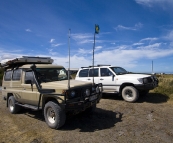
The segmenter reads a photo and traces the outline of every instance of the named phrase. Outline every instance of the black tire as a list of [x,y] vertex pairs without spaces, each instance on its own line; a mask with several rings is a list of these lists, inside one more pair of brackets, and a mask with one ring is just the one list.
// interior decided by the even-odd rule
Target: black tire
[[149,90],[140,90],[139,93],[139,95],[144,96],[148,94],[149,92]]
[[47,124],[50,128],[57,129],[61,127],[65,124],[66,116],[66,115],[63,109],[54,101],[51,101],[47,102],[44,108],[44,114],[45,120]]
[[8,99],[8,108],[10,112],[10,113],[14,114],[19,112],[21,108],[20,106],[15,104],[16,102],[15,98],[13,97],[15,96],[10,96]]
[[122,96],[125,101],[130,102],[134,102],[138,99],[139,95],[138,90],[132,86],[127,86],[123,88],[122,91]]

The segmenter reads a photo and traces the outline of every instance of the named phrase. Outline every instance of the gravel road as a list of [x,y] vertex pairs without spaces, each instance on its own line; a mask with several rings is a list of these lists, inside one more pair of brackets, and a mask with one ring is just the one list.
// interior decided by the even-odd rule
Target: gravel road
[[40,112],[27,109],[23,110],[17,114],[10,114],[6,107],[6,103],[3,99],[0,92],[0,143],[56,143],[116,143],[135,143],[133,142],[142,143],[173,143],[173,106],[167,102],[167,98],[160,94],[149,93],[147,96],[143,97],[136,103],[128,103],[119,98],[112,95],[104,95],[97,107],[96,111],[89,115],[83,113],[73,116],[72,115],[67,117],[66,124],[59,130],[54,130],[49,128],[46,124],[43,116]]

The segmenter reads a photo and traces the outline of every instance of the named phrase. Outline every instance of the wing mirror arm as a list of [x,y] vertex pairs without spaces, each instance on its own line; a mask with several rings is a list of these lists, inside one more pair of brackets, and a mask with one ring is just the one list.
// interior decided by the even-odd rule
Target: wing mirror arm
[[114,79],[115,75],[112,75],[112,81],[114,81]]

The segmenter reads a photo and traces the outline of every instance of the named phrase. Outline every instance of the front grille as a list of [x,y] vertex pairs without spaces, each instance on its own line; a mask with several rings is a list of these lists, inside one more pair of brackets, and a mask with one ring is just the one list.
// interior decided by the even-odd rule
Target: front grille
[[[80,100],[85,100],[86,97],[90,97],[88,96],[87,96],[85,92],[87,88],[88,89],[90,90],[90,95],[94,93],[92,90],[92,86],[88,86],[86,87],[87,86],[83,87],[71,89],[68,91],[68,95],[67,98],[69,99],[73,99],[78,98]],[[74,97],[70,97],[70,95],[71,91],[75,91],[76,95]]]
[[147,77],[143,79],[145,85],[147,83],[152,83],[154,81],[152,77]]

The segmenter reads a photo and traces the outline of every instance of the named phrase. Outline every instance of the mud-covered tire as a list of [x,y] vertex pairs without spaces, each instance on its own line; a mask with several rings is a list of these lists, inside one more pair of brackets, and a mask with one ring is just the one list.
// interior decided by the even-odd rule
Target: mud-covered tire
[[20,106],[15,104],[16,102],[15,98],[13,97],[15,96],[10,96],[8,99],[8,108],[10,112],[10,113],[15,114],[19,112],[21,108]]
[[50,128],[57,129],[61,127],[65,124],[66,116],[65,111],[54,101],[51,101],[47,102],[44,108],[44,117],[47,124]]
[[127,86],[123,88],[122,91],[122,96],[125,101],[130,102],[134,102],[138,99],[139,95],[138,90],[132,86]]

